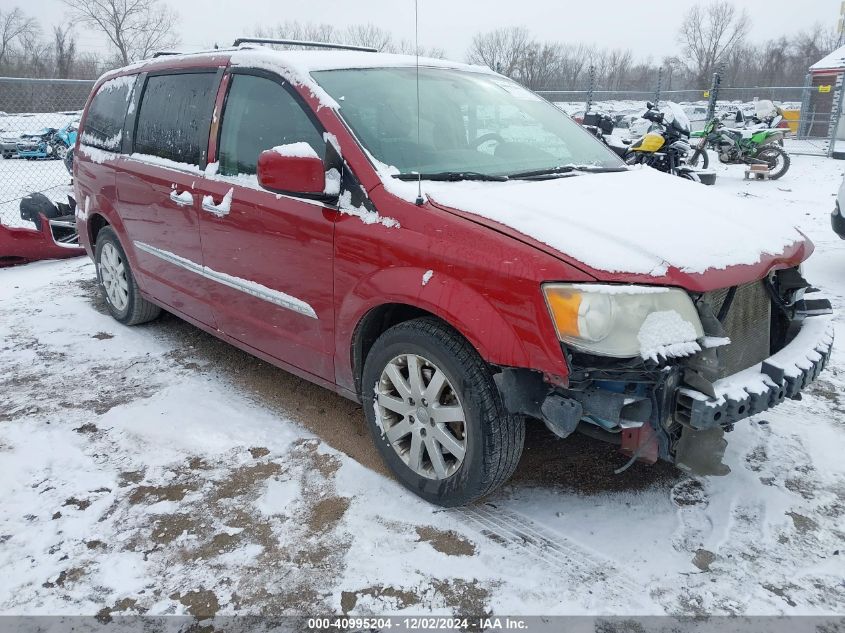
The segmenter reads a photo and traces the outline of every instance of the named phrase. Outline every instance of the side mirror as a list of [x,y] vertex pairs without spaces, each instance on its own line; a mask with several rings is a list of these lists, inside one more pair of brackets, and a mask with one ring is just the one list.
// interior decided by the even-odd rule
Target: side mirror
[[655,106],[652,102],[648,101],[647,102],[647,109],[654,109],[655,107]]
[[315,196],[324,194],[326,185],[324,164],[311,147],[304,142],[280,146],[261,152],[257,164],[257,176],[259,184],[264,188],[272,191]]

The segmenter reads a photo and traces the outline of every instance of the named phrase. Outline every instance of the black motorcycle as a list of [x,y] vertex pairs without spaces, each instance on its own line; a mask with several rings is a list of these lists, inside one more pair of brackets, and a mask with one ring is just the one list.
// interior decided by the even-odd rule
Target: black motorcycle
[[690,136],[690,126],[688,117],[678,105],[670,102],[666,113],[662,112],[649,102],[642,118],[651,123],[649,131],[630,145],[624,157],[625,162],[630,165],[643,164],[663,172],[706,184],[714,184],[716,173],[699,171],[687,163],[687,158],[693,152],[689,142]]

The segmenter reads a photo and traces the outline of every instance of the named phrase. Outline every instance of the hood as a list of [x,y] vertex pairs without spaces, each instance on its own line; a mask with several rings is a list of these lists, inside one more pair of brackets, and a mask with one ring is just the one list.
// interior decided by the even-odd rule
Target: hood
[[475,182],[423,182],[423,190],[433,204],[526,240],[594,276],[596,280],[681,286],[693,291],[704,291],[762,278],[772,268],[796,265],[812,253],[812,244],[797,230],[783,213],[766,208],[754,200],[732,196],[702,185],[642,166],[625,172],[587,174],[542,181]]

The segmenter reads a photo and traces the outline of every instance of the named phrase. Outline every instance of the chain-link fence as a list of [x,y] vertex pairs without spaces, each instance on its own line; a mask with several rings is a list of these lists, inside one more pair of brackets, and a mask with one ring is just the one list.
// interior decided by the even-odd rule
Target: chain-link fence
[[673,101],[683,105],[691,120],[693,131],[701,130],[711,116],[717,116],[734,126],[739,111],[745,119],[755,114],[757,103],[768,100],[774,103],[783,113],[782,125],[787,138],[787,149],[793,154],[845,157],[845,116],[843,112],[843,73],[833,78],[808,75],[803,86],[760,87],[725,87],[716,76],[711,86],[705,89],[662,90],[659,83],[651,90],[592,90],[589,86],[583,90],[555,90],[539,91],[543,96],[557,104],[571,115],[577,117],[590,110],[601,110],[614,116],[624,135],[624,127],[645,108],[646,102]]
[[85,80],[31,79],[0,77],[0,183],[0,224],[12,227],[36,228],[32,221],[21,218],[20,203],[23,198],[32,193],[42,193],[54,202],[67,202],[67,195],[71,193],[70,176],[63,159],[75,142],[80,115],[94,82]]
[[[0,78],[0,225],[31,228],[33,223],[20,217],[20,201],[27,195],[38,191],[53,200],[63,202],[70,191],[70,178],[62,158],[75,141],[77,124],[83,107],[94,82],[85,80]],[[617,115],[617,120],[622,128],[643,110],[647,101],[669,100],[684,104],[695,130],[702,129],[711,113],[729,120],[739,111],[752,114],[756,101],[771,100],[782,109],[787,128],[788,152],[827,155],[834,155],[838,139],[841,152],[845,152],[845,123],[843,113],[843,73],[833,78],[808,76],[805,85],[796,87],[725,87],[716,82],[706,90],[663,90],[659,83],[650,90],[607,91],[603,90],[546,91],[540,92],[574,117],[589,109],[601,109]]]

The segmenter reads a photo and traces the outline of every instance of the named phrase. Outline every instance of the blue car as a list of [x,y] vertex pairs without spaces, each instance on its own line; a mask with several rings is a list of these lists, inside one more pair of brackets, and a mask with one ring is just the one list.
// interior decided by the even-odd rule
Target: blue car
[[21,158],[32,160],[41,159],[57,159],[64,160],[69,149],[73,147],[76,141],[77,131],[77,122],[71,122],[61,128],[46,128],[36,133],[22,135],[17,144],[17,155]]

